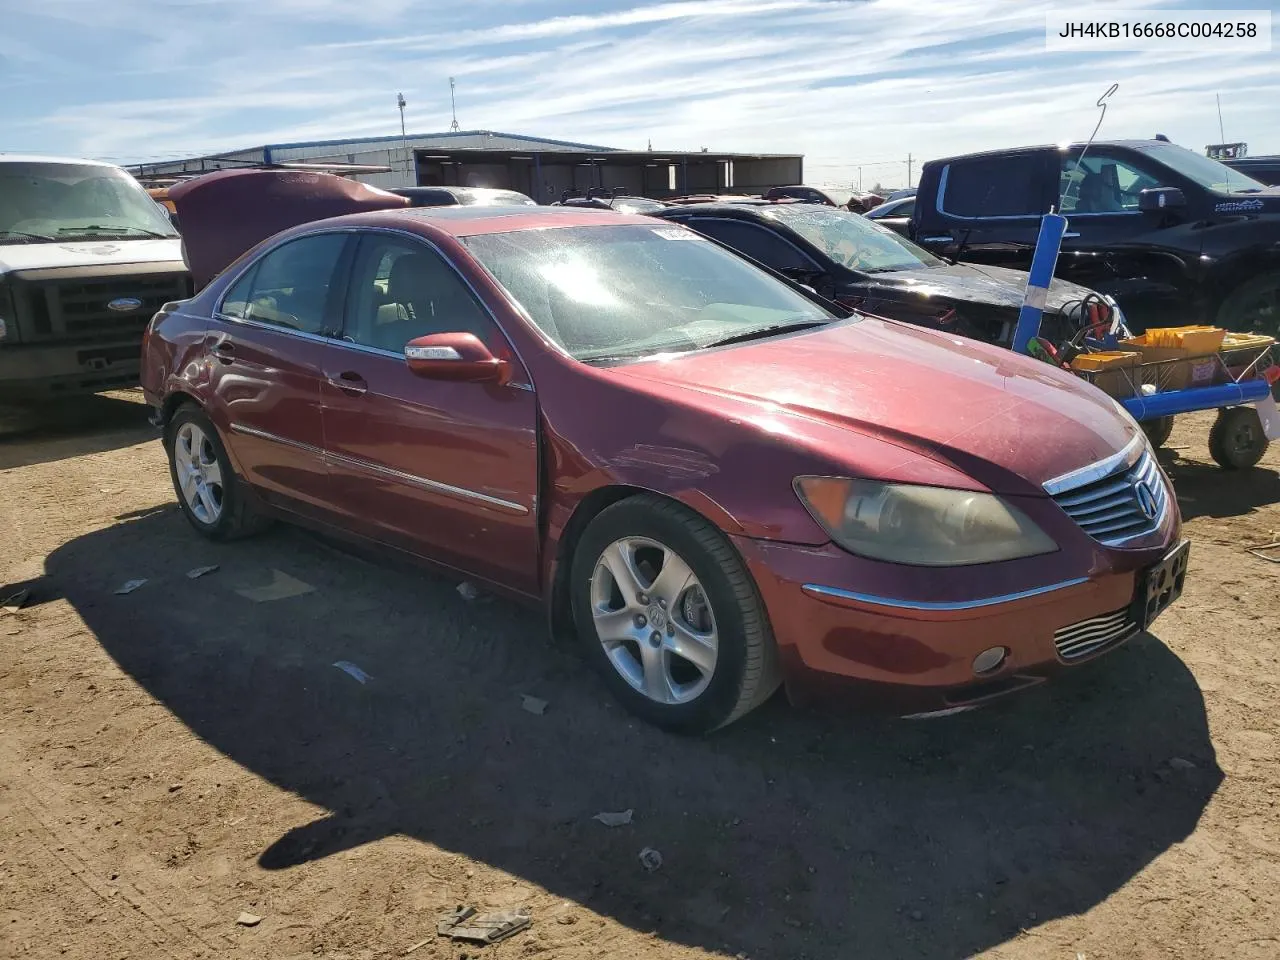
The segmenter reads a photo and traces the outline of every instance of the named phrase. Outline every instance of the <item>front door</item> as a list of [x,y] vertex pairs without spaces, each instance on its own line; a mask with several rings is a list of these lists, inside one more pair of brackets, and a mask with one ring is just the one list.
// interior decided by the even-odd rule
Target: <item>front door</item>
[[[539,592],[536,498],[538,485],[537,404],[529,378],[489,314],[449,262],[426,242],[375,230],[362,235],[351,272],[342,341],[332,349],[325,375],[323,411],[326,452],[335,495],[349,525],[365,534],[483,578],[509,584],[530,595]],[[443,332],[471,332],[513,364],[513,377],[506,385],[433,381],[412,374],[404,361],[404,344],[417,337]]]
[[1089,149],[1081,162],[1079,151],[1063,152],[1060,173],[1062,209],[1069,222],[1056,269],[1059,277],[1117,297],[1131,326],[1140,331],[1149,326],[1172,326],[1195,321],[1192,312],[1196,297],[1196,276],[1201,243],[1199,231],[1185,211],[1147,212],[1139,210],[1139,193],[1148,188],[1182,186],[1168,180],[1162,167],[1104,146]]
[[284,508],[311,515],[324,515],[332,502],[329,480],[323,456],[323,427],[320,403],[325,358],[341,323],[343,260],[350,233],[326,233],[304,236],[276,248],[258,261],[229,289],[208,328],[206,340],[214,400],[209,410],[243,476],[267,499]]

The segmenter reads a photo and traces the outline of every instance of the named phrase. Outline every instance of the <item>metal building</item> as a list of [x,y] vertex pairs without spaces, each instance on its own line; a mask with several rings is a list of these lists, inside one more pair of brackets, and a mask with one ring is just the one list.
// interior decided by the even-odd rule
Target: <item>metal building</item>
[[204,172],[251,163],[276,163],[286,161],[337,162],[391,167],[391,172],[361,175],[357,178],[374,186],[445,185],[497,187],[518,190],[545,204],[558,199],[566,192],[582,192],[591,187],[617,188],[618,192],[660,198],[687,194],[758,193],[771,186],[803,183],[803,155],[710,152],[628,151],[609,147],[484,130],[275,144],[201,157],[136,165],[128,169],[137,174],[152,176]]

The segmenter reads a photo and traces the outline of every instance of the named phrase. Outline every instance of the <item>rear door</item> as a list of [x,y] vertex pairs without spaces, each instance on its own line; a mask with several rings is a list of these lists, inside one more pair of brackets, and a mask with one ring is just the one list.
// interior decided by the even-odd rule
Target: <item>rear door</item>
[[1021,269],[1029,268],[1042,217],[1054,201],[1057,172],[1053,152],[1044,150],[965,157],[950,161],[940,170],[935,197],[917,196],[917,210],[927,202],[936,206],[927,218],[928,228],[921,227],[915,241],[937,255]]
[[331,508],[331,490],[323,455],[324,441],[320,402],[325,359],[340,328],[344,270],[352,235],[343,231],[307,235],[277,246],[254,263],[225,294],[206,334],[213,401],[209,410],[243,476],[268,499],[285,508],[309,515],[326,515]]
[[[448,259],[425,241],[395,233],[370,230],[362,235],[351,274],[342,341],[335,347],[324,376],[324,430],[327,456],[336,496],[347,525],[373,538],[533,595],[539,591],[536,498],[538,483],[537,406],[530,379],[492,317]],[[428,380],[411,373],[404,360],[404,344],[422,335],[469,331],[514,365],[512,379],[505,385]]]

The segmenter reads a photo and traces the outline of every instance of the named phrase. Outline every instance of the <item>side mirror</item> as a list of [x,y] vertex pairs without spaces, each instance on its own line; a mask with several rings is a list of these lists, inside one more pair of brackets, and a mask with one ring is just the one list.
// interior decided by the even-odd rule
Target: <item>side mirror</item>
[[428,379],[459,382],[489,382],[503,385],[510,378],[510,363],[506,360],[495,357],[474,334],[461,332],[426,335],[406,343],[404,351],[407,367],[416,375]]
[[1139,209],[1144,212],[1160,212],[1181,209],[1186,207],[1186,197],[1181,189],[1172,187],[1158,187],[1141,190],[1139,194]]

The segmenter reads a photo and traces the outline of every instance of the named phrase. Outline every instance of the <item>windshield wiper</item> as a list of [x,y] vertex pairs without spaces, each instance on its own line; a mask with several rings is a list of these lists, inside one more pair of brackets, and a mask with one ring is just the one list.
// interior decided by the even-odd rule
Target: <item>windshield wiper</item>
[[55,242],[57,238],[51,236],[20,231],[6,230],[0,230],[0,237],[13,237],[30,241],[43,242]]
[[735,344],[777,335],[788,332],[794,332],[826,325],[834,321],[825,319],[819,320],[808,320],[785,322],[739,333],[704,344],[703,349]]
[[1263,192],[1261,188],[1243,188],[1241,189],[1237,189],[1232,191],[1233,194],[1254,194]]
[[59,229],[59,234],[79,234],[100,232],[118,234],[126,234],[130,232],[139,233],[148,237],[166,239],[174,238],[174,234],[164,234],[144,228],[132,226],[87,225],[82,227],[68,227]]

